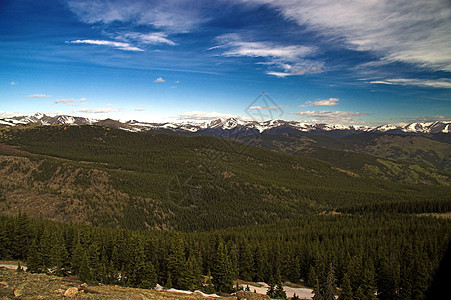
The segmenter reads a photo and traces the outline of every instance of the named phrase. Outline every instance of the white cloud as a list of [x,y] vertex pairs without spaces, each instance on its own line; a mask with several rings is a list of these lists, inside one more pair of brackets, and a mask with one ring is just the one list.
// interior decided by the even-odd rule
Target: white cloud
[[295,45],[283,46],[274,44],[267,42],[251,42],[243,41],[239,35],[235,34],[225,34],[217,38],[221,45],[220,47],[229,49],[222,54],[225,56],[237,56],[260,57],[267,57],[276,58],[288,61],[293,61],[311,54],[315,51],[314,48],[305,46]]
[[76,106],[75,102],[76,103],[79,102],[83,102],[87,99],[86,98],[82,98],[78,100],[76,99],[58,99],[53,102],[56,104],[62,103],[64,104],[68,104],[72,106]]
[[134,111],[144,111],[147,109],[141,108],[135,108]]
[[81,40],[67,41],[67,43],[72,44],[82,44],[99,45],[113,47],[121,50],[128,51],[144,51],[144,50],[137,47],[133,46],[128,43],[122,42],[113,41],[101,40],[93,40],[87,39],[85,40]]
[[435,115],[431,116],[425,116],[415,117],[407,119],[408,124],[409,123],[420,122],[430,122],[441,121],[450,122],[451,120],[451,116]]
[[120,38],[127,39],[137,40],[138,41],[145,44],[150,44],[154,45],[159,44],[165,44],[173,46],[177,45],[176,43],[171,40],[167,38],[168,35],[162,32],[143,33],[133,32],[131,33],[127,33],[119,36]]
[[208,50],[220,49],[224,49],[222,55],[229,57],[252,57],[265,59],[257,64],[269,65],[278,70],[270,70],[265,73],[278,77],[283,77],[295,75],[304,75],[308,73],[318,73],[324,71],[324,63],[315,61],[305,58],[316,53],[317,49],[314,47],[299,45],[279,45],[269,42],[251,42],[243,40],[239,34],[225,34],[217,37],[218,45]]
[[33,95],[28,95],[29,98],[47,98],[52,97],[51,95],[41,94],[31,94]]
[[191,111],[193,112],[188,112],[177,115],[177,119],[182,120],[205,120],[203,121],[218,119],[225,119],[234,117],[237,118],[241,118],[241,117],[231,114],[227,114],[215,112],[211,112]]
[[126,1],[120,0],[104,0],[100,1],[84,0],[68,0],[69,9],[77,15],[83,22],[90,23],[100,23],[109,24],[116,21],[125,23],[130,22],[139,25],[149,25],[171,31],[178,32],[186,32],[195,28],[200,24],[209,19],[208,14],[204,12],[209,8],[210,4],[208,1],[185,1],[181,0],[169,1],[160,1],[130,0]]
[[160,77],[156,79],[155,78],[154,83],[162,83],[166,81],[161,77]]
[[338,118],[350,117],[363,116],[367,116],[370,114],[357,112],[336,111],[304,111],[306,112],[301,112],[289,113],[291,114],[301,116],[311,117],[322,118],[331,118],[329,117]]
[[4,111],[0,111],[0,117],[3,118],[8,118],[20,115],[20,113],[18,112],[12,112]]
[[341,125],[349,125],[362,124],[362,120],[359,118],[367,116],[370,114],[358,112],[336,111],[306,111],[304,112],[300,112],[290,113],[290,114],[299,116],[305,121],[316,123],[326,124]]
[[13,81],[12,82],[11,80],[10,85],[14,85],[19,84],[17,82]]
[[79,100],[73,99],[58,99],[54,101],[55,104],[62,103],[67,104],[76,102]]
[[338,105],[339,98],[330,98],[328,99],[324,99],[320,100],[310,101],[305,102],[305,104],[297,106],[303,108],[311,106],[333,106]]
[[252,106],[247,109],[254,110],[277,110],[282,108],[282,106],[274,106],[270,107],[262,106]]
[[451,6],[448,0],[400,0],[396,1],[388,0],[368,0],[352,1],[318,0],[313,1],[305,0],[241,0],[247,3],[250,2],[271,5],[281,12],[287,19],[313,30],[336,41],[340,38],[344,40],[343,46],[357,50],[372,51],[379,55],[385,60],[406,62],[433,69],[451,71],[451,10]]
[[442,88],[451,88],[451,80],[449,79],[444,78],[435,80],[413,79],[407,79],[403,78],[401,79],[390,79],[378,80],[370,81],[370,83],[377,84],[398,85],[410,85],[423,87]]
[[82,109],[78,110],[78,112],[83,113],[103,114],[108,113],[118,112],[122,111],[121,109],[103,108],[99,108],[97,109]]

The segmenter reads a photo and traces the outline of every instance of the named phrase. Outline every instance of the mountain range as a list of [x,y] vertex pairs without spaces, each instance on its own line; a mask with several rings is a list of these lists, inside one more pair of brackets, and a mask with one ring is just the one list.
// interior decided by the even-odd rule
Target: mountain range
[[63,115],[58,115],[53,117],[40,113],[29,116],[19,116],[8,118],[0,118],[0,125],[13,126],[34,123],[44,125],[78,125],[89,124],[121,129],[134,132],[159,131],[164,131],[186,133],[194,133],[203,135],[226,136],[240,134],[248,135],[261,133],[276,134],[280,134],[292,132],[299,132],[338,136],[344,136],[355,133],[370,132],[396,134],[426,134],[449,133],[451,129],[451,121],[440,121],[420,123],[419,122],[402,125],[384,124],[376,127],[362,126],[349,126],[325,124],[311,124],[298,121],[275,120],[259,121],[248,121],[235,118],[221,119],[217,119],[204,122],[194,122],[190,121],[178,122],[151,123],[132,120],[124,122],[108,119],[103,120],[91,119],[82,117]]

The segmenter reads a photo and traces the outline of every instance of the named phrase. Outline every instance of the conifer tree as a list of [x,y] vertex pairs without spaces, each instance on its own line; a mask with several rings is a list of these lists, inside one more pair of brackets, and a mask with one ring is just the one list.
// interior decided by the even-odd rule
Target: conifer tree
[[286,293],[281,283],[278,283],[276,286],[274,293],[274,298],[279,299],[286,299]]
[[353,300],[354,298],[354,297],[351,285],[350,280],[348,273],[345,273],[345,274],[342,281],[341,288],[339,295],[339,300]]
[[14,253],[13,251],[14,258],[22,259],[26,259],[28,254],[28,249],[31,238],[31,229],[29,224],[29,220],[26,214],[19,212],[15,226],[13,243]]
[[36,239],[33,239],[32,243],[29,249],[28,259],[27,262],[27,271],[31,273],[37,273],[42,272],[42,265],[43,265],[39,251],[36,241]]
[[83,251],[79,268],[78,274],[79,280],[86,283],[90,283],[94,281],[94,275],[89,264],[89,261],[86,252]]
[[335,300],[336,288],[335,281],[336,281],[334,273],[334,269],[332,263],[330,263],[329,270],[327,277],[326,286],[325,284],[324,291],[324,295],[323,299],[326,300]]
[[204,292],[208,294],[212,294],[216,291],[215,290],[214,286],[212,282],[212,278],[210,270],[208,270],[207,277],[207,279],[206,284],[204,288]]
[[212,273],[213,281],[216,291],[229,293],[233,291],[233,271],[230,260],[227,255],[223,241],[219,240],[217,244]]

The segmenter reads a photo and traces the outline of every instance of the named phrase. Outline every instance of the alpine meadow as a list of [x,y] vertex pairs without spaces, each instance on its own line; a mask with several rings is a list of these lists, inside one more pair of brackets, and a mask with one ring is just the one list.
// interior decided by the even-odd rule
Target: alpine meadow
[[451,274],[451,55],[451,4],[445,0],[384,1],[230,0],[201,1],[103,0],[0,1],[0,299],[270,299],[357,300],[448,299]]

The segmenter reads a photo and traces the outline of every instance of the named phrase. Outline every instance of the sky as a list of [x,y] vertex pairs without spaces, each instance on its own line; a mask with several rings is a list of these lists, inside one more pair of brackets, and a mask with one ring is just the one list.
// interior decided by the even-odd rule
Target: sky
[[451,120],[451,2],[447,0],[342,0],[217,0],[164,1],[132,0],[0,0],[0,117],[45,113],[49,115],[64,114],[98,119],[135,120],[151,122],[182,121],[206,121],[218,118],[237,117],[247,120],[283,119],[314,123],[353,125],[372,125]]

